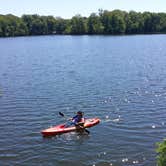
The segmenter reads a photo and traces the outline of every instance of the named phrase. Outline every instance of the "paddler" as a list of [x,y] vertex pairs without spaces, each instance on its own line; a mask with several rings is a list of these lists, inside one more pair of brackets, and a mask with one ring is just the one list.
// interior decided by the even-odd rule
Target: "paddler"
[[[85,120],[83,116],[85,114],[81,111],[78,111],[74,117],[69,119],[71,121],[70,125],[75,125],[78,130],[80,131],[80,128],[83,132],[84,131],[89,134],[90,133],[84,126]],[[65,126],[68,127],[68,125]]]
[[70,123],[76,126],[81,126],[79,125],[83,126],[84,124],[85,119],[83,117],[84,113],[82,111],[78,111],[74,117],[69,120],[73,121]]

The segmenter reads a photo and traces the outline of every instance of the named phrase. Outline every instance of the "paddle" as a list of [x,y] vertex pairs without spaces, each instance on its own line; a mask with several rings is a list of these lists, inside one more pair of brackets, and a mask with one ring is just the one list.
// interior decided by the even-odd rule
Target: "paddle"
[[[83,130],[89,134],[91,133],[87,130],[87,129],[82,126],[78,124],[78,125],[81,129],[85,129]],[[59,112],[59,115],[63,117],[65,117],[65,115],[61,112]]]
[[63,118],[65,115],[61,112],[59,112],[59,116],[60,114]]

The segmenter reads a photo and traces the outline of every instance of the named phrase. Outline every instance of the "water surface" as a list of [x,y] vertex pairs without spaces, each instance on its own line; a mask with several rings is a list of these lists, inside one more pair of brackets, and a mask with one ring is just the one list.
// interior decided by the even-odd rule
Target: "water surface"
[[[141,35],[139,36],[54,36],[3,38],[0,39],[0,140],[0,165],[30,165],[34,166],[38,165],[75,166],[129,166],[133,165],[140,166],[156,166],[156,161],[155,144],[166,136],[166,63],[166,35]],[[80,110],[85,112],[85,117],[99,117],[102,122],[94,128],[89,129],[91,133],[89,136],[85,134],[69,133],[59,136],[46,139],[41,136],[40,131],[53,125],[65,122],[65,120],[58,115],[59,110],[68,116],[72,116],[75,112]]]

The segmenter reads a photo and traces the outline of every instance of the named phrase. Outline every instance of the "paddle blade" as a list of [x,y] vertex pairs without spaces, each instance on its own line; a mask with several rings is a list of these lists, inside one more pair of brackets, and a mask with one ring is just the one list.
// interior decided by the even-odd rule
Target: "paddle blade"
[[89,132],[86,128],[85,131],[86,132],[88,133],[86,134],[90,134],[90,130]]
[[59,115],[63,117],[64,117],[64,114],[61,112],[59,112]]

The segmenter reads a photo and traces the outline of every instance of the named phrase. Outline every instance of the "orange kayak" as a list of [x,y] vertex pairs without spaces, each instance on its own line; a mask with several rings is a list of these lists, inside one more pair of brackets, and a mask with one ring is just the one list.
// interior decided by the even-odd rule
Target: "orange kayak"
[[[81,128],[74,126],[72,126],[66,127],[65,124],[59,124],[61,125],[54,126],[47,129],[41,131],[41,134],[44,136],[53,136],[59,134],[61,134],[74,131],[81,130]],[[82,127],[87,128],[88,128],[92,127],[96,125],[100,122],[100,119],[98,118],[92,118],[90,119],[85,119],[84,126]]]

